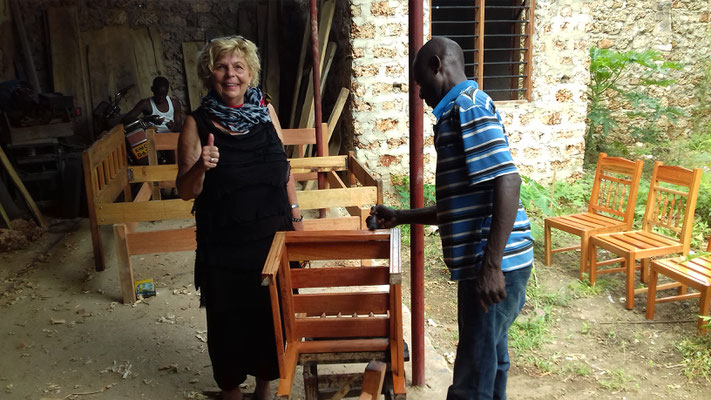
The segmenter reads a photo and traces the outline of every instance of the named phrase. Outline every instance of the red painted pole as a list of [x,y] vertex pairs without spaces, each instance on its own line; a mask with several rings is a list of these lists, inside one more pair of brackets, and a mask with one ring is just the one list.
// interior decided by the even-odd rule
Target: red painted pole
[[[411,323],[412,351],[412,381],[414,386],[424,386],[425,381],[424,332],[424,226],[412,224],[411,229],[411,295],[412,317]],[[412,71],[410,71],[409,80],[410,151],[410,208],[424,208],[423,179],[423,106],[422,101],[419,97],[419,87],[414,81]],[[409,65],[411,69],[416,52],[423,46],[423,0],[408,0],[409,22]]]
[[[324,150],[327,144],[322,143],[322,109],[321,104],[320,71],[319,46],[318,17],[317,0],[310,0],[311,28],[311,38],[313,62],[313,87],[314,107],[316,142],[317,156],[320,157],[324,156]],[[318,189],[324,189],[326,180],[324,173],[318,173]],[[322,208],[319,212],[319,217],[323,219],[326,215],[326,210]]]

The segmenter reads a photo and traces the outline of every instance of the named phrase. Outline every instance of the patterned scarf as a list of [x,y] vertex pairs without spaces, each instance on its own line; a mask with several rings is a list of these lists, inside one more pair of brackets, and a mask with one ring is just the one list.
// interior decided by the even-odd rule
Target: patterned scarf
[[270,121],[269,112],[266,106],[261,90],[257,88],[250,88],[245,92],[244,99],[244,104],[238,108],[234,108],[228,107],[214,90],[210,90],[206,96],[202,99],[201,108],[205,109],[210,115],[215,120],[221,125],[229,129],[234,132],[239,132],[246,133],[254,125]]

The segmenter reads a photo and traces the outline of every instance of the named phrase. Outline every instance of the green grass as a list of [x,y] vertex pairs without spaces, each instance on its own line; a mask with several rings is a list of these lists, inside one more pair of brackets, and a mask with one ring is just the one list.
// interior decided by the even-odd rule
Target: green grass
[[708,381],[711,374],[711,335],[703,336],[694,335],[683,339],[676,345],[677,350],[681,353],[682,358],[683,372],[685,376],[691,379],[702,378]]
[[[609,390],[615,392],[631,390],[630,383],[633,382],[633,378],[622,369],[615,369],[617,370],[607,371],[608,378],[599,380],[600,385]],[[635,384],[635,388],[637,388],[637,384]]]

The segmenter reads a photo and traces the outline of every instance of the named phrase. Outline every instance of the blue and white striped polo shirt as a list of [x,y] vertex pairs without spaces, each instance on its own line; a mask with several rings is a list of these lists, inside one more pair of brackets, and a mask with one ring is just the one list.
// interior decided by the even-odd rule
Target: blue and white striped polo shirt
[[[492,99],[472,81],[465,81],[453,87],[433,110],[437,120],[434,130],[437,155],[436,188],[437,214],[445,262],[451,273],[451,279],[456,281],[473,278],[481,265],[491,224],[493,205],[493,179],[504,175],[518,173],[511,155],[502,120],[495,108]],[[528,219],[519,199],[519,206],[512,232],[507,242],[501,268],[506,272],[531,266],[533,262],[533,240]]]

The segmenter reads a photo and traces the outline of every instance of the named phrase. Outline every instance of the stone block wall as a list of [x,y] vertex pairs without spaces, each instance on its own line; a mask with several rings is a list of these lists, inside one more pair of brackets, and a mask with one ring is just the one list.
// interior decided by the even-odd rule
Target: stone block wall
[[[653,90],[653,96],[663,99],[663,103],[680,107],[690,116],[698,101],[697,88],[703,84],[704,64],[711,62],[711,25],[708,20],[711,13],[711,2],[704,0],[605,0],[591,3],[591,12],[594,17],[589,34],[589,45],[620,51],[640,51],[651,49],[661,52],[665,60],[680,62],[683,66],[682,70],[674,71],[670,75],[677,83],[667,88]],[[691,117],[681,117],[673,124],[666,120],[660,121],[668,139],[688,134],[691,126]],[[621,136],[627,135],[625,124],[631,122],[622,115],[623,111],[630,109],[630,105],[615,97],[609,104],[610,108],[617,111],[615,115],[621,122],[614,134]],[[629,88],[636,79],[636,71],[633,67],[619,82],[620,86]]]
[[[588,66],[586,28],[590,21],[590,8],[587,2],[576,0],[538,0],[535,13],[534,44],[533,102],[513,101],[497,102],[497,107],[505,121],[513,155],[521,172],[537,180],[565,179],[579,175],[582,169],[587,102],[585,94],[588,81]],[[390,185],[390,175],[409,174],[408,76],[408,25],[407,0],[352,0],[352,16],[353,77],[352,81],[355,146],[357,156],[372,171],[383,178],[386,188]],[[435,123],[430,109],[426,107],[424,126],[424,144],[425,180],[434,183],[435,156],[431,126]],[[424,0],[425,41],[428,37],[429,15],[429,1]]]

